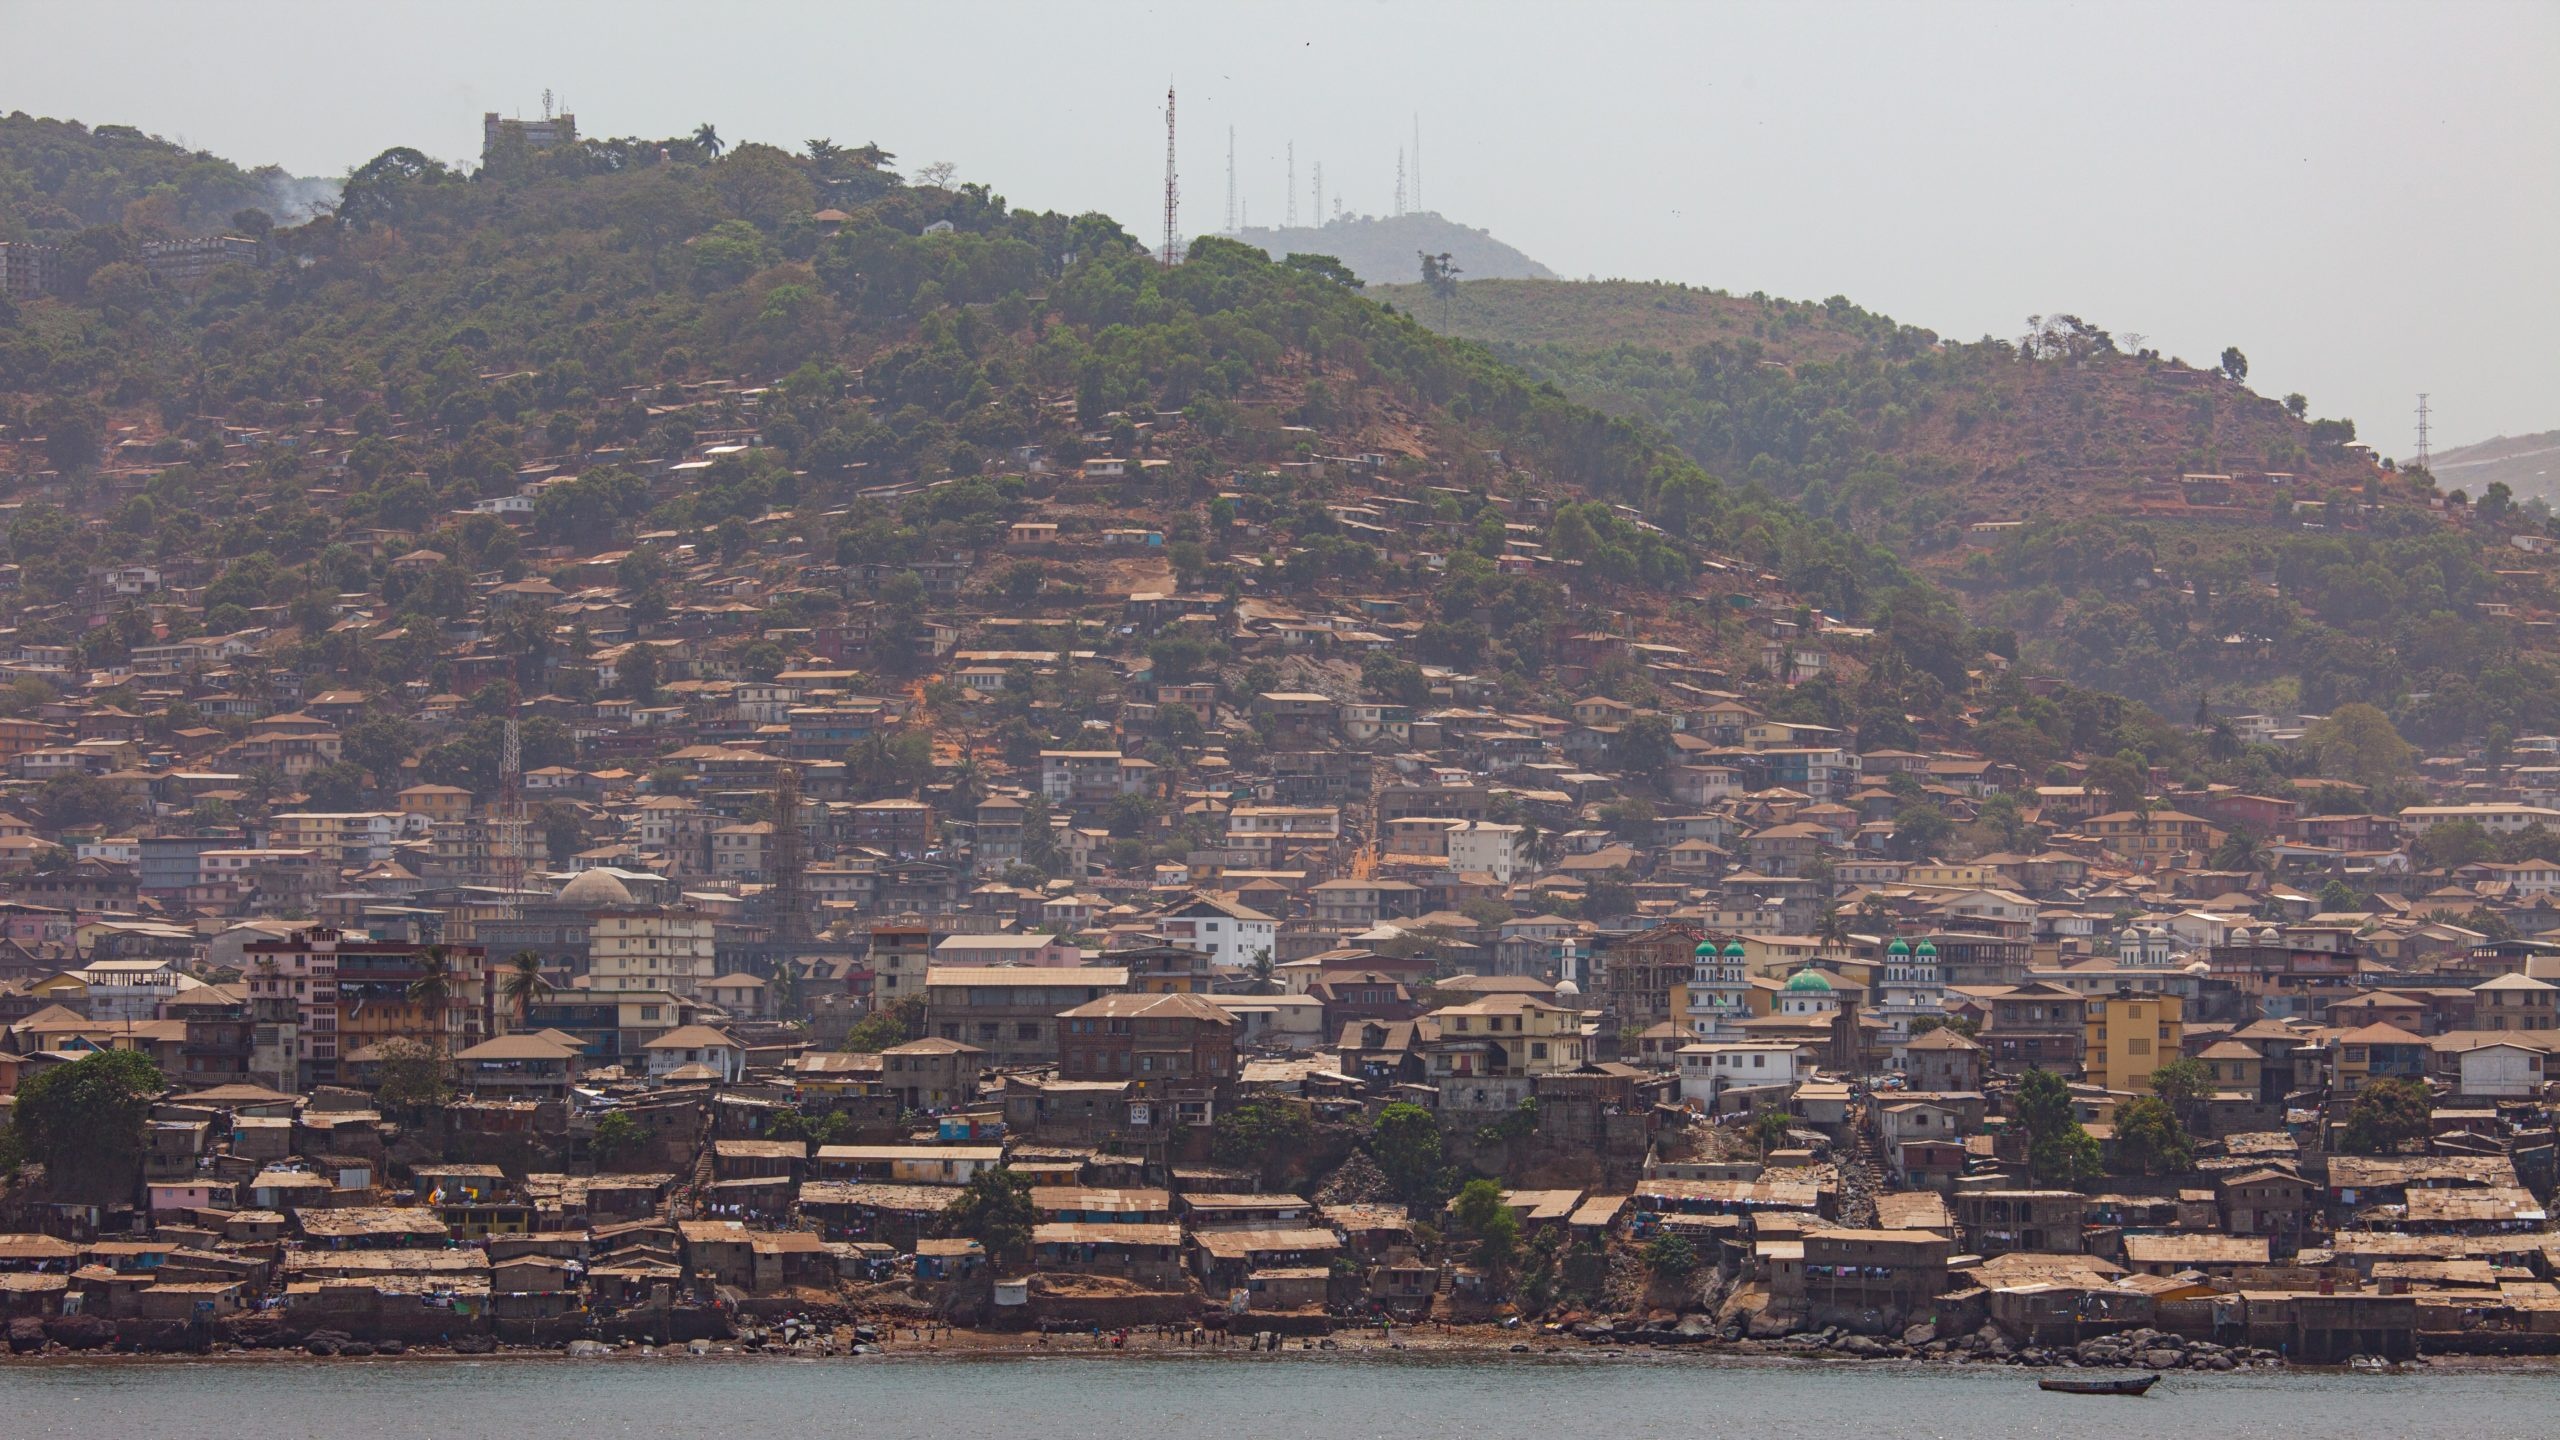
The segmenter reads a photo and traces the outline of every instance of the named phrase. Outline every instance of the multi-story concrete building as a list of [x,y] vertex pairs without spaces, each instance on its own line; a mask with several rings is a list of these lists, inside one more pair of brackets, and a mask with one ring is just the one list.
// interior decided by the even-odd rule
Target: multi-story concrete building
[[1051,968],[935,965],[925,972],[928,1032],[936,1037],[973,1044],[988,1052],[987,1064],[999,1066],[1049,1064],[1057,1060],[1058,1014],[1127,989],[1128,971],[1111,967]]
[[579,138],[575,116],[566,112],[536,120],[505,118],[497,112],[484,112],[484,163],[498,155],[503,148],[518,143],[533,152],[575,145]]
[[311,850],[326,864],[345,867],[372,864],[390,859],[399,841],[428,833],[426,817],[387,812],[286,812],[269,817],[267,848]]
[[1223,896],[1196,893],[1159,911],[1150,923],[1169,940],[1207,954],[1215,965],[1237,970],[1249,969],[1261,957],[1277,958],[1277,919],[1267,914]]
[[720,973],[716,957],[716,922],[712,916],[689,909],[668,907],[637,907],[596,914],[589,929],[589,967],[594,987],[601,990],[665,990],[687,999],[695,998],[702,984]]
[[1525,870],[1527,863],[1525,833],[1523,826],[1487,821],[1465,821],[1447,833],[1445,844],[1452,872],[1489,874],[1497,884],[1510,885]]
[[[252,1002],[292,1000],[301,1054],[281,1057],[296,1064],[302,1086],[336,1081],[349,1055],[396,1040],[409,1041],[446,1054],[486,1038],[490,1000],[485,950],[471,945],[430,946],[375,941],[357,934],[315,925],[279,939],[253,941],[243,947],[244,983]],[[440,975],[441,1002],[422,992],[420,984]]]
[[2089,998],[2085,1013],[2084,1071],[2089,1083],[2120,1093],[2149,1093],[2151,1076],[2158,1067],[2183,1055],[2184,1002],[2178,995],[2120,990],[2110,995]]
[[1043,750],[1040,754],[1043,797],[1051,804],[1071,807],[1103,804],[1125,795],[1148,795],[1155,789],[1159,770],[1152,762],[1113,751]]

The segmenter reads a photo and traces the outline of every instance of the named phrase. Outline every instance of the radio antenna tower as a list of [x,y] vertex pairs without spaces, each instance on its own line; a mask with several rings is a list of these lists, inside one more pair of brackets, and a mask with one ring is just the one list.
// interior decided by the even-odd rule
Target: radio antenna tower
[[1238,221],[1235,164],[1235,135],[1234,128],[1231,124],[1228,128],[1225,233],[1232,235],[1238,230]]
[[1417,111],[1413,119],[1412,173],[1411,196],[1412,209],[1418,213],[1424,211],[1422,175],[1422,143]]
[[812,940],[803,895],[803,855],[798,767],[786,764],[777,768],[772,795],[772,839],[766,895],[771,907],[771,939],[787,963],[791,947],[805,946]]
[[523,807],[521,737],[518,722],[511,718],[504,723],[500,778],[500,799],[493,819],[502,833],[491,838],[501,892],[502,915],[512,918],[521,914],[521,894],[525,878],[525,839],[526,821]]
[[1323,174],[1321,160],[1312,162],[1312,193],[1315,224],[1321,227],[1325,219]]
[[2416,428],[2417,460],[2420,467],[2431,470],[2430,457],[2430,417],[2429,392],[2419,392],[2416,413]]
[[1400,147],[1397,159],[1397,170],[1393,201],[1393,214],[1399,218],[1406,213],[1406,164],[1405,153]]
[[1168,84],[1166,116],[1167,138],[1165,181],[1163,237],[1160,264],[1169,267],[1176,263],[1176,254],[1178,218],[1178,184],[1176,164],[1176,115],[1174,86]]
[[1289,141],[1286,148],[1286,183],[1284,189],[1284,228],[1295,228],[1297,221],[1295,197],[1294,141]]

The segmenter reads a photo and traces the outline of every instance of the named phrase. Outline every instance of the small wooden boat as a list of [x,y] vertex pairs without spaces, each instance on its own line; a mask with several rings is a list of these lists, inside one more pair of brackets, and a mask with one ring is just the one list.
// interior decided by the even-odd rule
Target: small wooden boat
[[2160,1378],[2156,1373],[2135,1376],[2110,1379],[2074,1379],[2058,1377],[2039,1378],[2039,1389],[2050,1392],[2072,1394],[2141,1396]]

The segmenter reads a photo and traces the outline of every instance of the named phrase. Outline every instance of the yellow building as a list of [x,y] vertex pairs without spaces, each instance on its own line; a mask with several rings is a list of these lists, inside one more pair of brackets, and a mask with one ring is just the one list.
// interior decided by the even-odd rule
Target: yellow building
[[1996,867],[1976,864],[1956,864],[1932,862],[1910,866],[1902,875],[1902,883],[1914,887],[1968,889],[1999,887],[2007,883],[2006,878]]
[[2088,1082],[2114,1092],[2148,1093],[2153,1070],[2183,1055],[2183,998],[2174,994],[2120,992],[2088,998],[2085,1013],[2085,1072]]
[[2560,986],[2522,974],[2505,974],[2474,987],[2474,1028],[2486,1031],[2546,1031],[2560,1028]]
[[1812,935],[1746,934],[1737,936],[1744,948],[1747,973],[1752,976],[1783,980],[1805,966],[1815,964],[1831,967],[1860,963],[1853,948],[1846,944],[1832,944]]
[[2182,856],[2209,854],[2219,843],[2225,833],[2196,816],[2164,808],[2146,813],[2126,810],[2093,817],[2082,825],[2082,833],[2131,861],[2138,869],[2157,869],[2175,862]]
[[422,783],[400,791],[395,798],[395,807],[403,813],[422,816],[432,821],[458,821],[469,816],[474,793],[461,787]]
[[1580,1068],[1585,1057],[1580,1012],[1522,994],[1495,994],[1467,1004],[1450,1006],[1431,1012],[1427,1019],[1436,1023],[1437,1038],[1426,1046],[1432,1078],[1559,1075]]
[[595,915],[590,928],[590,984],[597,990],[661,989],[688,999],[696,997],[701,985],[717,976],[715,923],[709,915],[689,910],[668,908],[607,911]]

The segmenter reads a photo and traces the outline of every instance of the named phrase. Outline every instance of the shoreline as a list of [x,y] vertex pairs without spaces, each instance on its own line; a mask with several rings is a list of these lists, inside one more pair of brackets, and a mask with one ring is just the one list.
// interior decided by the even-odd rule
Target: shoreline
[[1052,1338],[989,1336],[982,1344],[942,1340],[860,1344],[751,1345],[734,1339],[667,1346],[575,1341],[565,1345],[506,1345],[482,1354],[437,1347],[409,1347],[396,1354],[318,1355],[299,1348],[218,1347],[207,1351],[55,1348],[0,1358],[0,1373],[19,1365],[43,1368],[146,1365],[261,1364],[324,1367],[367,1364],[726,1362],[794,1363],[1027,1361],[1032,1360],[1347,1362],[1586,1364],[1612,1362],[1684,1362],[1733,1369],[1830,1368],[1949,1374],[2012,1370],[2039,1377],[2059,1373],[2121,1374],[2131,1370],[2202,1379],[2242,1379],[2289,1375],[2413,1375],[2417,1374],[2542,1375],[2560,1373],[2560,1356],[2427,1355],[2380,1370],[2271,1361],[2242,1364],[2230,1369],[2081,1364],[2067,1358],[2048,1362],[1947,1355],[1863,1356],[1807,1347],[1649,1342],[1644,1340],[1590,1341],[1553,1335],[1520,1339],[1469,1336],[1406,1340],[1293,1340],[1279,1348],[1179,1344],[1148,1337],[1117,1348],[1082,1335]]

